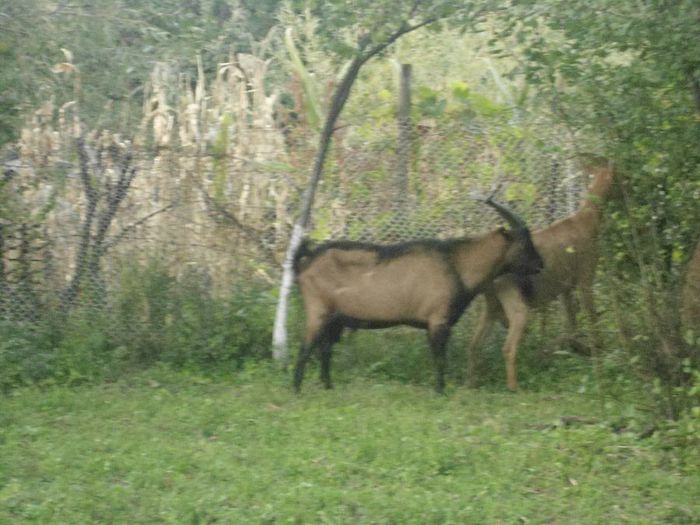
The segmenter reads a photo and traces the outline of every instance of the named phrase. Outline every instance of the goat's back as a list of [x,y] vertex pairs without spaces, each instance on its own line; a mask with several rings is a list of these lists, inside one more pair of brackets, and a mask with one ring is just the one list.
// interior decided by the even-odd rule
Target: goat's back
[[519,279],[510,273],[494,280],[493,289],[502,293],[508,288],[519,287],[524,298],[531,307],[543,306],[563,293],[582,285],[590,285],[594,275],[598,256],[597,239],[599,224],[598,215],[591,210],[583,209],[575,214],[555,222],[543,229],[533,232],[532,237],[534,245],[544,261],[544,268],[540,273]]

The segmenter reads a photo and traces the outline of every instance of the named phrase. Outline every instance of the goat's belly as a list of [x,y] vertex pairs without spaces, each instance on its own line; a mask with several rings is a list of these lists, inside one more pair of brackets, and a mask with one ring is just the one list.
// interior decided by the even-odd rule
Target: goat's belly
[[409,289],[397,292],[382,294],[369,293],[363,294],[349,294],[336,298],[332,310],[345,326],[356,328],[383,328],[400,325],[405,325],[422,328],[437,320],[442,320],[446,323],[453,322],[452,318],[459,315],[463,310],[463,301],[458,300],[462,297],[453,297],[449,293],[439,294],[430,293],[420,295]]
[[417,312],[412,311],[408,309],[394,308],[386,310],[361,309],[357,308],[336,308],[334,315],[343,321],[343,324],[349,327],[360,328],[382,328],[399,325],[424,326],[427,324],[427,317]]
[[394,320],[389,320],[363,319],[351,317],[341,314],[337,314],[334,318],[338,321],[345,327],[355,329],[384,329],[404,325],[419,328],[427,328],[427,322],[412,319]]

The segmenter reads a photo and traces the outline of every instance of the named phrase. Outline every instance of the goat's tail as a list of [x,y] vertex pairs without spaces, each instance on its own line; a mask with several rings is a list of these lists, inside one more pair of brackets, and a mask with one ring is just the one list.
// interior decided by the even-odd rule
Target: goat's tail
[[309,241],[306,239],[302,239],[302,240],[294,255],[293,264],[293,268],[295,275],[298,275],[302,268],[302,259],[310,255],[312,251],[309,246]]

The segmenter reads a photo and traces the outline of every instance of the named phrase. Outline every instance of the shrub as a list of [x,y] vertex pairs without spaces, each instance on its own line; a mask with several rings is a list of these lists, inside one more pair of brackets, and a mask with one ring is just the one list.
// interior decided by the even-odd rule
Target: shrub
[[244,359],[267,357],[270,340],[274,301],[269,291],[263,286],[236,284],[224,294],[216,293],[209,274],[195,269],[176,279],[160,262],[154,261],[143,267],[129,264],[123,271],[119,287],[115,293],[112,315],[116,340],[134,362],[144,365],[159,361],[175,366],[215,367],[232,365],[238,368]]
[[2,321],[0,325],[0,389],[5,392],[15,387],[41,381],[51,376],[55,368],[55,357],[52,349],[51,338],[46,326],[40,325],[39,326],[26,322],[20,322]]
[[274,308],[274,298],[267,286],[238,283],[224,293],[213,288],[211,278],[204,272],[192,271],[177,279],[161,262],[151,262],[145,265],[125,264],[118,282],[98,307],[92,304],[78,305],[68,312],[46,310],[39,322],[5,321],[0,325],[0,388],[4,391],[23,385],[55,382],[69,384],[114,379],[133,370],[161,363],[176,367],[189,367],[207,371],[239,369],[247,359],[266,359],[269,355]]

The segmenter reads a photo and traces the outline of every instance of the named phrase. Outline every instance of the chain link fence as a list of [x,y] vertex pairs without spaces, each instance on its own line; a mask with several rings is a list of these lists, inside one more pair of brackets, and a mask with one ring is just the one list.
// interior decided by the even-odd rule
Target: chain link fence
[[[37,321],[48,306],[66,311],[76,308],[108,308],[114,291],[123,285],[125,269],[157,263],[168,269],[175,279],[195,273],[210,281],[214,290],[227,290],[233,283],[258,281],[273,289],[278,281],[280,264],[304,185],[304,165],[251,161],[227,167],[224,179],[214,156],[206,153],[190,156],[165,151],[150,159],[131,144],[101,137],[81,146],[70,140],[61,146],[77,160],[72,165],[49,160],[37,167],[27,159],[5,164],[5,191],[14,185],[16,202],[8,205],[9,211],[0,224],[0,314],[3,318]],[[310,237],[316,240],[349,239],[385,243],[428,237],[446,238],[483,232],[499,222],[496,214],[469,196],[474,191],[488,191],[497,181],[500,185],[499,199],[510,202],[534,230],[572,212],[578,205],[585,182],[572,153],[563,145],[532,131],[526,138],[498,128],[471,127],[425,129],[411,137],[408,162],[399,162],[396,143],[389,128],[382,143],[359,140],[352,129],[345,130],[344,141],[336,145],[316,200]],[[401,165],[409,167],[402,173],[396,167]]]
[[[369,146],[363,143],[360,150],[349,155],[340,167],[333,166],[322,185],[321,195],[315,206],[312,237],[319,239],[347,239],[386,243],[429,237],[445,238],[479,233],[494,226],[499,220],[497,214],[471,197],[475,193],[488,193],[495,186],[499,187],[496,197],[508,202],[525,217],[533,230],[542,227],[576,210],[586,183],[571,151],[567,151],[563,145],[511,136],[496,129],[448,129],[430,130],[412,138],[407,173],[398,173],[397,166],[401,165],[395,146],[373,155]],[[407,194],[400,193],[401,186],[407,188]]]

